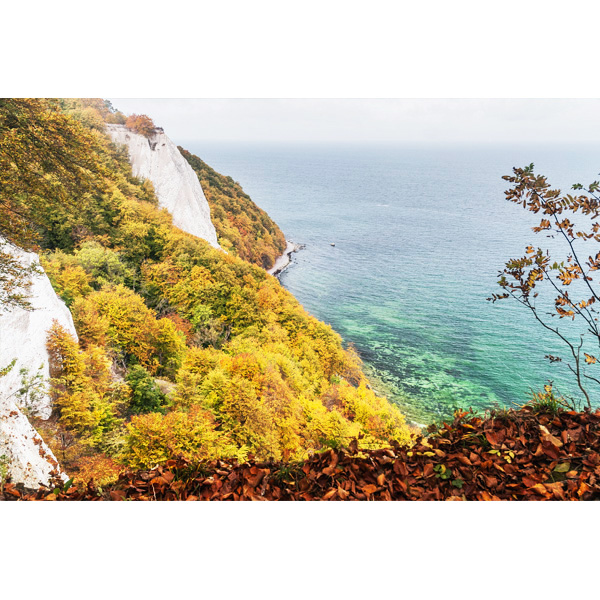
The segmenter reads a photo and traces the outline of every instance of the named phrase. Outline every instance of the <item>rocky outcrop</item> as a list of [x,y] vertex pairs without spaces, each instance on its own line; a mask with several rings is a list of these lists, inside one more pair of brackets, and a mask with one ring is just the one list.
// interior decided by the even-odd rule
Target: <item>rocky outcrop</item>
[[114,143],[125,145],[128,149],[133,172],[136,177],[147,179],[153,183],[160,207],[167,209],[172,216],[174,225],[191,234],[207,241],[215,248],[220,248],[215,229],[210,216],[210,209],[197,176],[191,167],[165,133],[159,128],[148,138],[129,130],[123,125],[107,124],[107,131]]
[[[33,310],[16,308],[0,313],[0,368],[6,367],[16,358],[16,363],[8,374],[0,378],[0,457],[8,466],[13,482],[19,482],[33,488],[48,484],[51,473],[58,466],[55,457],[31,425],[24,411],[44,419],[49,417],[52,409],[50,396],[46,393],[38,394],[34,402],[24,406],[22,397],[18,392],[22,385],[21,369],[26,369],[29,377],[39,374],[47,382],[49,378],[49,364],[46,343],[47,332],[55,319],[77,339],[77,335],[70,312],[64,303],[57,297],[47,276],[43,274],[33,277],[30,292],[30,300]],[[6,244],[2,246],[4,252],[11,252],[26,266],[39,262],[37,255]],[[0,244],[5,241],[0,236]]]
[[61,470],[56,458],[20,409],[11,401],[0,402],[0,468],[6,466],[8,475],[13,483],[22,483],[26,488],[36,489],[43,485],[48,486],[53,476],[65,481],[68,477]]

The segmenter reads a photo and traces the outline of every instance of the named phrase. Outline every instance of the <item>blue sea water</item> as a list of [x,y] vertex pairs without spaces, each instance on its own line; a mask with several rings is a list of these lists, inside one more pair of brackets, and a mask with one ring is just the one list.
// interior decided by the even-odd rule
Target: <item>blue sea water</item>
[[281,283],[316,317],[328,323],[357,349],[376,388],[400,405],[409,418],[422,424],[449,416],[456,407],[484,409],[499,405],[524,404],[532,388],[538,390],[550,379],[560,392],[580,397],[565,364],[548,364],[545,354],[566,354],[559,340],[536,323],[526,309],[511,300],[493,304],[485,299],[498,290],[497,275],[508,258],[521,256],[527,244],[547,242],[530,231],[539,219],[504,199],[507,183],[501,179],[514,167],[535,162],[536,171],[547,175],[552,185],[566,190],[575,182],[588,183],[598,178],[600,167],[600,146],[503,146],[285,145],[188,143],[187,148],[218,171],[232,177],[278,223],[288,239],[306,246],[294,256],[292,266],[281,275]]

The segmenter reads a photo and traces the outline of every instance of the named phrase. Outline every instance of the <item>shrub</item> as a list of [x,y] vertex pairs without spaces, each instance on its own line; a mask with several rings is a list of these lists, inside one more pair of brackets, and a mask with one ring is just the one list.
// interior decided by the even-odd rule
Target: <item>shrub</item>
[[156,128],[154,123],[151,118],[146,115],[131,114],[125,121],[125,126],[132,131],[149,138],[154,132]]
[[126,380],[132,391],[130,403],[130,411],[134,414],[138,414],[152,412],[162,412],[162,408],[166,400],[166,396],[161,392],[152,376],[141,366],[135,365],[130,370],[127,375]]
[[127,464],[133,468],[148,468],[164,462],[170,458],[182,456],[192,461],[237,456],[237,447],[230,443],[226,435],[215,430],[215,425],[209,413],[199,407],[192,407],[186,412],[174,411],[164,415],[157,413],[149,413],[133,417],[127,426],[128,434],[123,456]]
[[78,461],[78,472],[75,476],[75,482],[78,487],[85,487],[91,479],[97,486],[103,487],[116,482],[120,473],[124,468],[115,461],[104,454],[97,454],[99,455],[81,457]]

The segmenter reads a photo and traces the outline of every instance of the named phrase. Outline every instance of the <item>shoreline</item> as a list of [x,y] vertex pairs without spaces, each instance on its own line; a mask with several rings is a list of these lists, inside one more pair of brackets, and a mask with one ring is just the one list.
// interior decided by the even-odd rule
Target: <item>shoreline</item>
[[286,240],[287,245],[284,253],[277,258],[274,264],[270,269],[265,271],[271,275],[277,276],[283,272],[292,262],[291,255],[296,252],[300,250],[303,246],[300,244],[296,244],[288,240]]
[[[402,407],[401,403],[395,401],[391,399],[392,394],[386,391],[386,384],[381,380],[367,367],[365,370],[369,383],[368,387],[374,392],[376,396],[386,398],[388,402],[401,410],[408,426],[421,430],[426,429],[428,425],[417,421],[413,418],[407,416]],[[304,248],[304,244],[299,244],[286,240],[286,247],[282,255],[277,258],[273,266],[269,269],[266,272],[278,278],[280,274],[288,268],[292,263],[292,254]]]

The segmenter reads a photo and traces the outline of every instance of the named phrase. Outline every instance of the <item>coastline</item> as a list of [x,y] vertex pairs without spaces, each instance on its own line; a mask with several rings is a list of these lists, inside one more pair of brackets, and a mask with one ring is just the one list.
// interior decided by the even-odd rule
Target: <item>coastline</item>
[[287,245],[284,253],[277,258],[273,266],[269,269],[267,271],[270,275],[277,276],[287,268],[291,263],[291,257],[292,253],[296,252],[302,248],[302,244],[296,244],[288,240],[286,240]]
[[[402,412],[405,417],[407,425],[421,431],[427,428],[428,425],[415,420],[413,416],[408,416],[402,403],[392,400],[394,394],[386,388],[389,387],[379,378],[374,370],[365,364],[364,369],[369,381],[369,387],[377,396],[386,398],[392,404],[398,407]],[[288,268],[292,262],[292,254],[304,248],[304,244],[298,244],[286,239],[286,247],[283,253],[276,260],[273,266],[269,269],[266,272],[278,278],[280,274]]]

